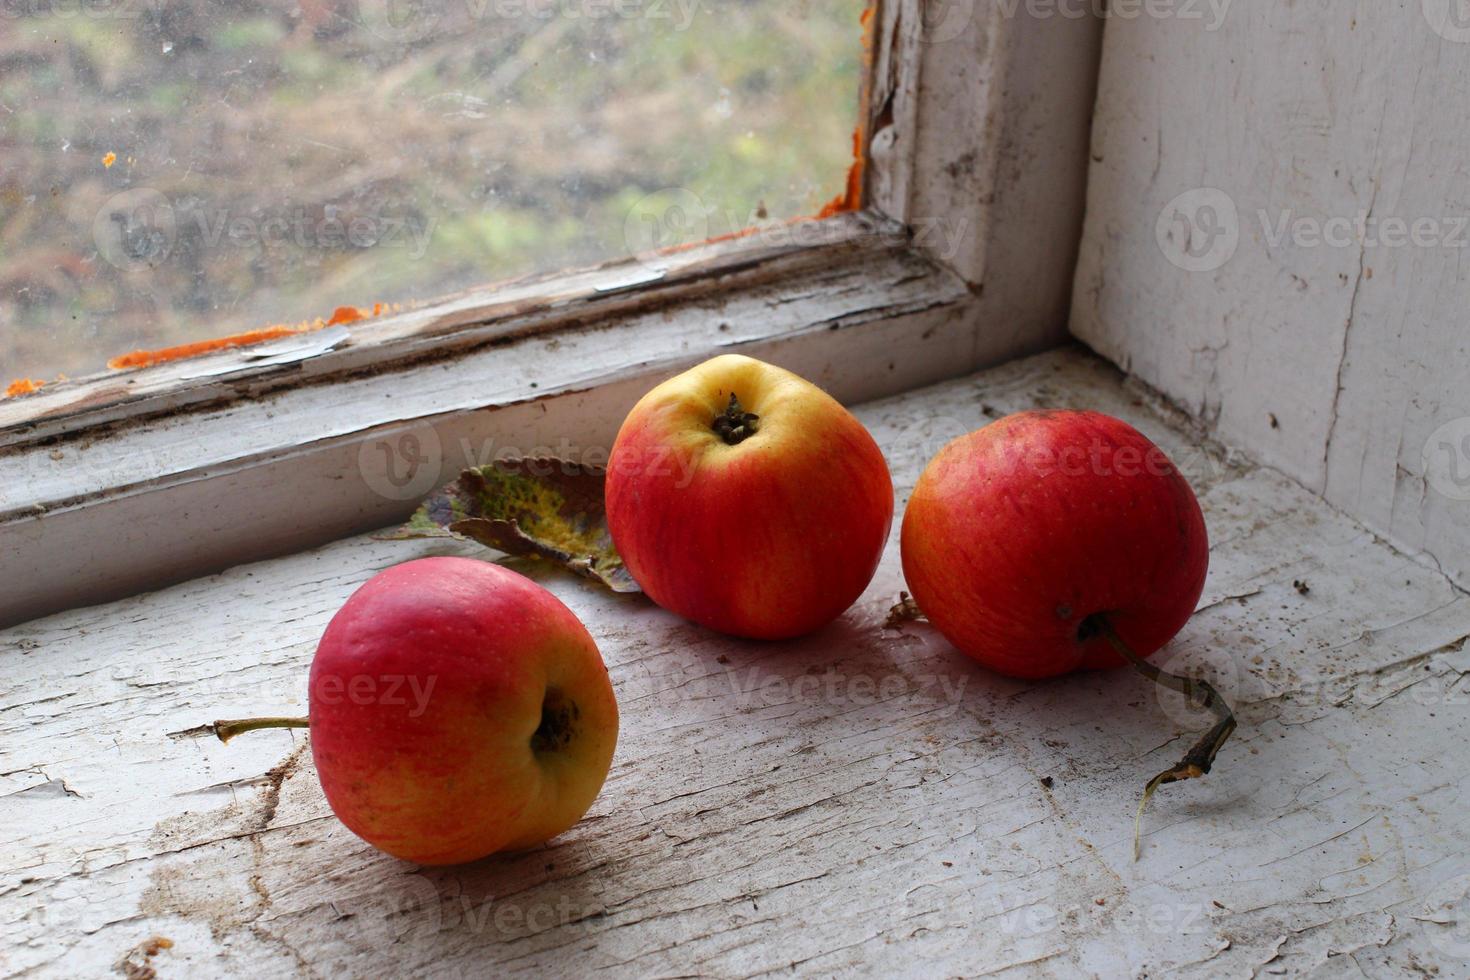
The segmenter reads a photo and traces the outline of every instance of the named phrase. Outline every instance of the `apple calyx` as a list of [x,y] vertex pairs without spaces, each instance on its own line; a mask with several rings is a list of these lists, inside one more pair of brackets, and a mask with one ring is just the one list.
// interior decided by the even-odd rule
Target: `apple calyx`
[[745,412],[735,393],[732,392],[727,406],[724,412],[716,416],[712,422],[712,428],[727,445],[736,445],[757,432],[758,414]]
[[576,703],[555,689],[550,689],[543,702],[540,724],[532,736],[531,745],[534,752],[538,754],[557,751],[568,746],[577,734],[577,723],[580,718],[580,710]]
[[1141,820],[1148,802],[1159,787],[1166,784],[1201,777],[1209,773],[1218,753],[1237,726],[1233,711],[1220,694],[1205,680],[1188,678],[1166,672],[1138,655],[1117,633],[1106,614],[1100,613],[1086,618],[1079,629],[1079,639],[1099,634],[1139,672],[1154,682],[1182,694],[1192,706],[1210,711],[1217,719],[1216,724],[1193,745],[1175,767],[1158,774],[1147,783],[1136,812],[1133,857],[1138,860],[1141,847]]
[[247,731],[277,728],[310,728],[309,718],[304,717],[262,717],[258,718],[229,720],[218,720],[207,726],[224,744],[232,738]]

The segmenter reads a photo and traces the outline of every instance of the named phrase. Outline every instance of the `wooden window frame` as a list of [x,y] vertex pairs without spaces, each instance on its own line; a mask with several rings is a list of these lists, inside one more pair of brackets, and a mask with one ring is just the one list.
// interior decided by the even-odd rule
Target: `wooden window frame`
[[608,447],[627,408],[652,382],[720,352],[739,351],[788,365],[847,401],[872,398],[969,372],[1064,341],[1083,208],[1090,120],[1101,38],[1099,19],[1035,18],[1019,6],[981,0],[881,0],[870,25],[870,75],[864,92],[862,209],[670,252],[478,290],[393,316],[350,325],[343,343],[264,358],[239,349],[58,384],[0,404],[0,567],[0,625],[121,596],[390,524],[410,511],[422,484],[494,455],[554,453],[593,460]]

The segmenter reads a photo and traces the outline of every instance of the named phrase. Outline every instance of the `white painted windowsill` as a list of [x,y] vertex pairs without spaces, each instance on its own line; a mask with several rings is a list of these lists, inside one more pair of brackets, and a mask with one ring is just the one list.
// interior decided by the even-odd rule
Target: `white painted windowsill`
[[1088,975],[1300,973],[1322,964],[1378,975],[1411,968],[1464,976],[1470,945],[1450,906],[1470,887],[1470,810],[1460,758],[1470,737],[1470,601],[1435,570],[1403,554],[1284,477],[1196,445],[1186,427],[1102,361],[1065,349],[859,407],[892,464],[901,508],[922,465],[942,443],[998,414],[1037,405],[1094,407],[1131,420],[1170,452],[1198,487],[1214,547],[1202,608],[1167,651],[1174,668],[1211,670],[1242,722],[1209,778],[1160,790],[1146,819],[1143,860],[1131,862],[1132,813],[1143,780],[1176,760],[1201,725],[1129,670],[1023,685],[972,666],[923,623],[883,628],[902,583],[895,535],[872,587],[838,623],[805,641],[767,645],[729,640],[680,621],[638,597],[613,597],[572,578],[536,573],[587,622],[609,665],[624,716],[618,754],[604,792],[580,826],[539,850],[452,869],[420,870],[373,851],[331,817],[298,734],[258,732],[223,747],[209,738],[173,735],[220,717],[304,711],[308,664],[324,624],[349,593],[380,568],[426,554],[487,554],[476,546],[357,537],[114,603],[57,614],[0,633],[0,972],[99,976],[155,935],[173,942],[150,959],[160,975],[577,974],[603,967],[620,976],[791,973]]

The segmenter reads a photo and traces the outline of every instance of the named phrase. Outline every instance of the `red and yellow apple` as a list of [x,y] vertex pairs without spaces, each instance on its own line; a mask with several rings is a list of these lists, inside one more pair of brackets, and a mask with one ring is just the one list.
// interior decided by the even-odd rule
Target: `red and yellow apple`
[[539,844],[574,826],[592,804],[608,773],[617,737],[618,711],[606,668],[590,633],[563,603],[531,580],[497,564],[438,556],[409,562],[380,572],[354,593],[329,623],[311,666],[309,718],[311,752],[329,805],[348,828],[380,850],[418,864],[451,864]]
[[1005,417],[947,444],[924,470],[907,505],[901,530],[902,565],[910,592],[931,623],[960,650],[995,671],[1022,678],[1050,677],[1079,669],[1109,668],[1126,663],[1097,630],[1098,617],[1105,616],[1122,641],[1145,658],[1167,643],[1191,616],[1205,583],[1209,546],[1201,510],[1191,488],[1164,452],[1128,424],[1100,413],[1084,411],[1029,411]]
[[815,385],[782,368],[740,355],[723,355],[658,385],[640,400],[623,423],[610,456],[606,489],[608,524],[617,549],[636,582],[659,605],[707,627],[733,635],[765,639],[788,638],[811,632],[835,619],[857,599],[873,576],[892,523],[893,490],[886,462],[870,434],[842,405]]

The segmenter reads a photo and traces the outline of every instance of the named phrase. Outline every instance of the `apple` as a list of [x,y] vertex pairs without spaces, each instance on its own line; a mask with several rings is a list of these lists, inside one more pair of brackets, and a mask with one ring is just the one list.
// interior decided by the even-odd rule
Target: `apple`
[[618,712],[608,674],[592,637],[572,612],[551,593],[522,575],[486,561],[438,556],[404,563],[379,573],[357,590],[331,620],[318,646],[310,671],[309,706],[310,747],[329,805],[347,827],[374,846],[403,860],[432,865],[458,863],[542,843],[572,827],[593,803],[609,770],[618,731]]
[[1205,581],[1209,546],[1202,514],[1192,489],[1163,451],[1126,423],[1094,411],[1021,411],[946,444],[924,469],[907,506],[901,530],[902,565],[913,598],[935,627],[960,650],[994,671],[1021,678],[1046,678],[1076,670],[1120,667],[1126,662],[1109,640],[1105,626],[1142,658],[1154,653],[1178,632],[1193,613]]
[[892,523],[893,486],[881,451],[863,425],[826,392],[787,370],[744,356],[723,354],[658,385],[637,403],[622,425],[609,458],[606,497],[608,524],[617,550],[640,587],[659,605],[706,627],[734,635],[762,639],[787,638],[809,633],[832,621],[855,601],[873,577]]

